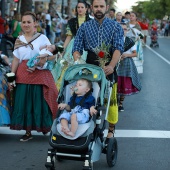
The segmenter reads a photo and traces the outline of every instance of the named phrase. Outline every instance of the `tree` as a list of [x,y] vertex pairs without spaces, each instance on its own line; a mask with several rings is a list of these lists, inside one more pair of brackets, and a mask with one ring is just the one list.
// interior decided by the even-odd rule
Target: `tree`
[[107,0],[107,4],[111,7],[109,8],[115,7],[115,2],[117,2],[117,0]]
[[21,6],[20,11],[22,16],[26,11],[32,11],[32,2],[33,4],[32,0],[21,0]]
[[157,18],[157,19],[161,19],[166,15],[170,16],[170,1],[168,0],[151,0],[149,1],[137,2],[137,5],[136,6],[132,6],[132,10],[138,14],[140,18],[141,16],[141,14],[144,13],[147,18],[151,20]]

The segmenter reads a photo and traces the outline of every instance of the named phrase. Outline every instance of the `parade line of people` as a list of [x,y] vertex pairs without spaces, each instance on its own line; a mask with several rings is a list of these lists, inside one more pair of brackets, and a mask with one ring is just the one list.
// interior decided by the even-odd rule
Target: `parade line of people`
[[[78,80],[74,90],[77,95],[75,100],[76,104],[74,109],[70,110],[70,102],[65,104],[57,104],[58,93],[60,89],[63,76],[67,68],[75,64],[91,64],[96,65],[102,68],[108,80],[112,80],[113,74],[117,88],[117,109],[121,112],[125,110],[123,102],[126,96],[136,94],[141,91],[142,87],[139,74],[143,74],[143,43],[146,43],[146,39],[144,41],[140,38],[148,34],[143,35],[141,27],[142,23],[137,21],[139,21],[135,12],[126,12],[124,19],[121,12],[117,12],[115,17],[115,10],[109,8],[105,0],[92,0],[91,7],[91,12],[89,12],[89,4],[84,0],[79,0],[75,8],[75,16],[70,19],[66,18],[62,20],[57,13],[52,18],[47,11],[41,15],[28,11],[23,14],[19,22],[13,21],[13,27],[11,32],[15,39],[15,43],[13,52],[12,65],[7,56],[0,52],[0,63],[2,63],[0,67],[0,126],[7,126],[12,130],[25,130],[25,134],[21,136],[20,141],[27,141],[33,138],[32,133],[33,130],[40,132],[44,135],[50,132],[53,121],[56,118],[58,109],[65,110],[65,114],[60,116],[60,120],[62,125],[62,130],[66,135],[73,136],[75,135],[79,123],[84,123],[89,120],[89,116],[98,113],[95,109],[95,102],[93,96],[89,96],[84,101],[83,107],[78,107],[82,97],[88,93],[92,87],[91,83],[86,80]],[[101,57],[103,51],[101,48],[103,44],[108,47],[106,52],[108,60],[103,67],[97,58]],[[107,138],[114,137],[115,123],[109,122]],[[14,73],[15,85],[10,83],[6,74],[7,69]],[[71,121],[73,123],[70,130],[67,123]],[[0,37],[6,31],[4,26],[4,30],[0,32]],[[64,34],[61,30],[64,24],[65,28]],[[93,49],[101,49],[100,54]],[[110,110],[109,114],[114,115]],[[65,66],[63,63],[67,63]]]

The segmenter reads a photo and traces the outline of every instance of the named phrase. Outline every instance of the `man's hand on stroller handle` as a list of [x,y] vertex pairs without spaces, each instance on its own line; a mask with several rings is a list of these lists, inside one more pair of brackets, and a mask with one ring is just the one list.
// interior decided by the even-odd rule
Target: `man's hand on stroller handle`
[[97,109],[96,111],[95,106],[91,106],[90,109],[90,115],[93,116],[93,114],[97,114]]

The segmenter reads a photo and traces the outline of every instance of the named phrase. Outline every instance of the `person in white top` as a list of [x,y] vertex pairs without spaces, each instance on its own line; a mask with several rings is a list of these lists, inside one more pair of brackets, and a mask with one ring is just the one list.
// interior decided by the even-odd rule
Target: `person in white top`
[[[31,132],[33,129],[44,134],[48,133],[51,129],[52,124],[55,117],[58,109],[58,105],[56,101],[58,94],[55,84],[54,80],[50,71],[46,69],[47,70],[42,70],[36,69],[31,73],[27,70],[28,68],[27,63],[29,59],[33,58],[36,54],[40,52],[40,50],[43,46],[50,45],[48,38],[44,34],[35,33],[36,15],[32,12],[26,11],[22,17],[22,21],[21,26],[24,34],[18,37],[16,41],[13,53],[14,57],[12,64],[11,72],[16,75],[16,85],[15,90],[13,111],[11,115],[11,120],[10,129],[17,130],[24,130],[27,132],[20,139],[20,141],[27,141],[33,138]],[[43,67],[46,61],[47,57],[41,57],[38,66]],[[9,85],[9,89],[11,90],[14,88]],[[51,59],[54,57],[50,57],[47,59]]]
[[140,35],[144,35],[141,32],[141,28],[138,22],[137,21],[137,14],[135,12],[131,12],[130,15],[130,22],[127,23],[127,25],[128,25],[130,29],[127,33],[127,36],[133,39],[136,43],[137,49],[136,48],[137,53],[137,57],[133,58],[134,61],[138,71],[138,73],[142,74],[143,72],[143,64],[144,60],[143,55],[143,51],[142,42],[140,38]]

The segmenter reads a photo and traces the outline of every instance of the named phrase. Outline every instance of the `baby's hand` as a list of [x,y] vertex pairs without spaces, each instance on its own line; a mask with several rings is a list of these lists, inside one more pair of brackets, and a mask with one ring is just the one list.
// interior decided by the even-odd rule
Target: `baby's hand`
[[97,111],[93,105],[91,108],[90,106],[90,113],[92,117],[94,115],[92,114],[97,114]]
[[60,110],[64,110],[66,108],[67,104],[61,103],[58,105],[58,107]]

